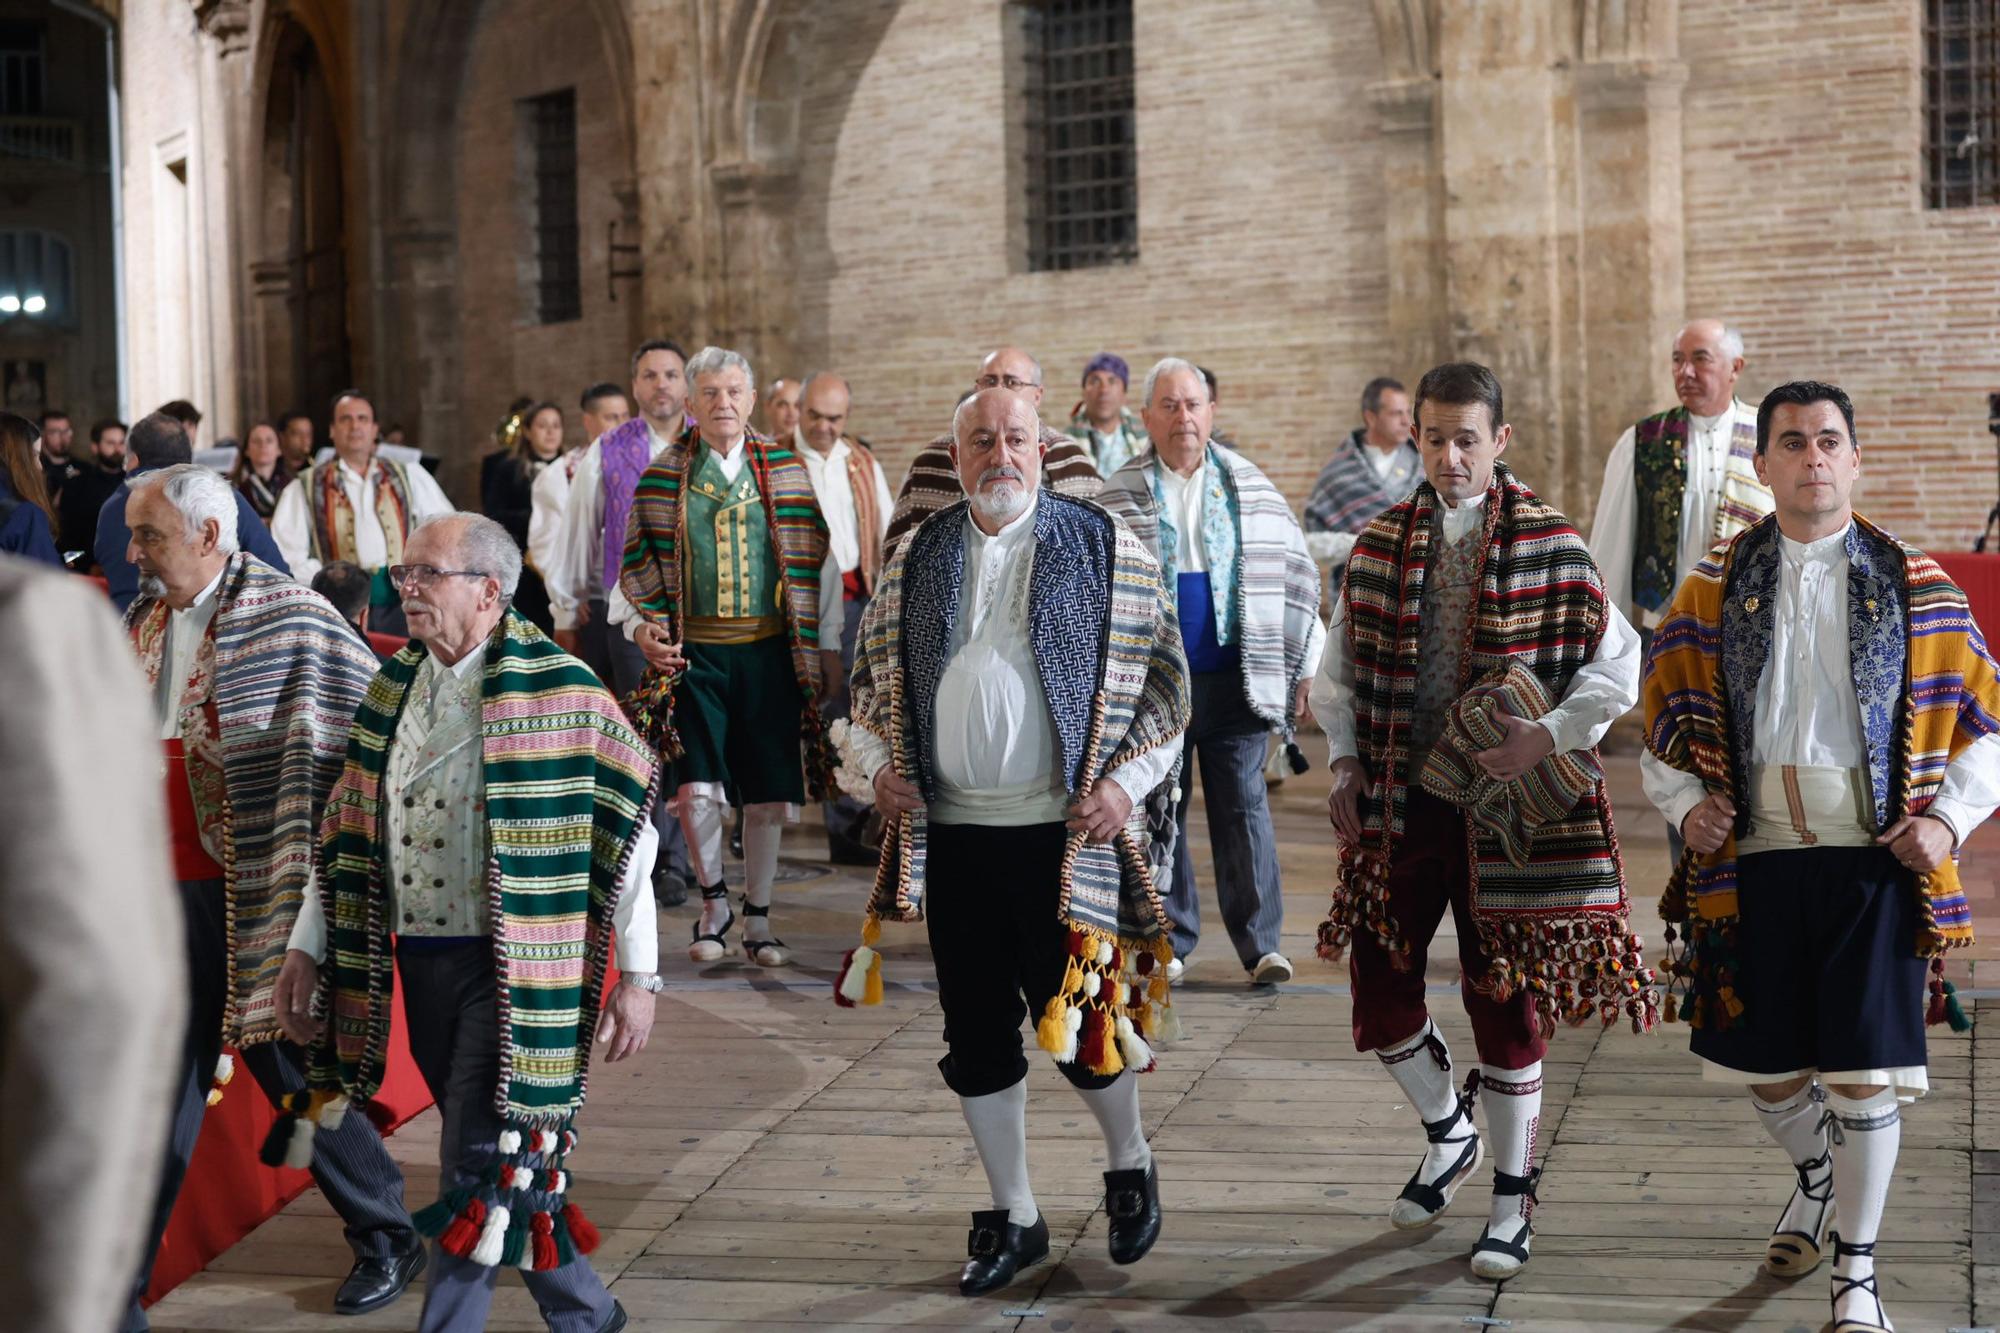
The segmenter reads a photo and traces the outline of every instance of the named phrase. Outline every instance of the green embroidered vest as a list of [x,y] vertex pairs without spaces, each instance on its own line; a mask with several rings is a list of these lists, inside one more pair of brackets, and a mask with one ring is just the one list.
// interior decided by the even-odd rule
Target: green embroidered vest
[[780,614],[779,577],[771,546],[765,507],[751,469],[746,465],[732,484],[724,474],[712,451],[704,447],[687,485],[685,507],[688,548],[688,613],[699,617],[756,618]]

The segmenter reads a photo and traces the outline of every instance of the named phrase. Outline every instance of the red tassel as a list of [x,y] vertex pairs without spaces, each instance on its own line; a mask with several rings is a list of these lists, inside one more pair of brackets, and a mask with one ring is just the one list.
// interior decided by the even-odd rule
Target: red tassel
[[371,1100],[362,1105],[363,1112],[382,1138],[389,1136],[397,1127],[394,1109],[379,1101]]
[[486,1212],[485,1205],[478,1198],[468,1202],[464,1210],[451,1222],[440,1236],[438,1244],[446,1251],[462,1258],[469,1256],[478,1241]]
[[601,1239],[599,1231],[576,1204],[572,1203],[564,1207],[562,1215],[576,1249],[582,1254],[589,1254],[597,1248]]
[[1933,977],[1929,986],[1929,1000],[1925,1020],[1926,1026],[1934,1026],[1944,1022],[1946,1018],[1946,998],[1941,981]]
[[1091,1069],[1103,1062],[1109,1026],[1108,1022],[1095,1021],[1103,1016],[1093,1012],[1086,1012],[1082,1030],[1082,1040],[1075,1063],[1082,1069]]
[[850,968],[854,965],[855,949],[850,949],[844,956],[836,972],[836,980],[833,997],[837,1006],[850,1008],[856,1006],[855,1002],[845,997],[841,990],[841,983],[846,977]]
[[557,1251],[553,1237],[553,1220],[548,1212],[537,1212],[532,1219],[532,1243],[535,1269],[543,1271],[555,1269],[560,1266]]

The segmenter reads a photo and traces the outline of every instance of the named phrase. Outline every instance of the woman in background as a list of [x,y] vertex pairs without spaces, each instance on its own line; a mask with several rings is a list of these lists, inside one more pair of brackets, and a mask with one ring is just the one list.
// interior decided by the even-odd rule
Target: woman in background
[[[502,524],[525,553],[535,480],[562,454],[565,426],[562,410],[554,403],[542,400],[508,416],[499,433],[504,444],[512,436],[513,449],[486,471],[482,497],[482,512]],[[513,606],[546,633],[553,633],[553,623],[546,586],[540,574],[525,563]]]
[[38,425],[13,412],[0,412],[0,551],[64,569],[54,538],[54,517],[37,451],[41,431]]
[[258,516],[269,524],[280,494],[293,479],[293,474],[283,460],[279,435],[273,426],[261,422],[252,426],[228,480],[242,493]]

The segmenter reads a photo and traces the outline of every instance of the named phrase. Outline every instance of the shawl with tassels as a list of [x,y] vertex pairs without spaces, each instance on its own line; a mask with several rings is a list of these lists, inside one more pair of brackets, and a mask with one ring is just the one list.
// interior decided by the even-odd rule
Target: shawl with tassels
[[[1709,553],[1684,580],[1652,642],[1642,686],[1648,748],[1662,763],[1700,777],[1709,793],[1729,796],[1739,811],[1738,826],[1717,852],[1704,857],[1688,849],[1674,867],[1660,905],[1661,917],[1681,928],[1686,946],[1666,963],[1675,985],[1686,990],[1681,1012],[1693,1026],[1727,1027],[1743,1008],[1735,989],[1734,926],[1738,919],[1736,837],[1749,831],[1748,783],[1757,682],[1770,660],[1781,558],[1776,518],[1769,516]],[[2000,725],[2000,675],[1963,594],[1931,558],[1856,514],[1847,536],[1849,649],[1868,760],[1870,801],[1878,829],[1929,809],[1952,759]],[[1953,859],[1913,881],[1920,908],[1915,953],[1933,959],[1973,941],[1972,914]],[[1945,985],[1932,981],[1932,1022],[1944,1018]]]
[[[1629,928],[1625,881],[1607,796],[1600,780],[1568,816],[1538,828],[1526,864],[1515,865],[1493,832],[1468,824],[1472,915],[1491,969],[1470,982],[1502,1002],[1523,988],[1533,993],[1545,1032],[1560,1018],[1578,1024],[1595,1015],[1608,1025],[1624,1013],[1641,1032],[1656,1020],[1657,994],[1643,965],[1642,942]],[[1355,932],[1367,930],[1393,957],[1407,957],[1410,945],[1387,906],[1388,872],[1404,832],[1418,674],[1425,575],[1442,503],[1426,480],[1407,499],[1373,520],[1358,538],[1345,575],[1346,627],[1354,657],[1356,745],[1379,796],[1364,803],[1362,839],[1342,847],[1331,911],[1320,929],[1320,957],[1338,960]],[[1517,664],[1530,670],[1557,700],[1600,644],[1609,613],[1602,581],[1583,540],[1568,520],[1497,463],[1483,506],[1485,524],[1478,598],[1460,665],[1459,691]]]
[[[614,916],[624,875],[655,793],[655,762],[593,673],[510,609],[488,643],[481,688],[482,771],[489,836],[488,884],[499,1001],[500,1061],[492,1107],[506,1120],[499,1165],[471,1189],[450,1192],[417,1215],[418,1228],[452,1252],[480,1263],[551,1269],[594,1246],[595,1231],[564,1196],[564,1160],[575,1144],[573,1121],[585,1098],[587,1068],[614,938]],[[329,802],[321,839],[329,952],[319,985],[328,1031],[312,1049],[308,1102],[287,1108],[324,1123],[378,1092],[387,1060],[394,970],[384,813],[387,764],[400,717],[426,648],[414,640],[381,668],[355,718],[345,768]]]
[[[742,446],[763,503],[771,547],[780,578],[780,601],[802,703],[798,721],[807,794],[815,800],[832,789],[833,760],[819,706],[825,691],[819,654],[819,594],[828,547],[827,528],[807,469],[794,450],[752,432]],[[698,466],[704,444],[698,427],[690,427],[667,444],[640,477],[631,509],[619,586],[625,597],[644,618],[664,626],[671,639],[680,639],[682,608],[688,598],[689,571],[680,554],[686,548],[684,486]],[[673,692],[680,673],[671,676],[648,667],[640,686],[626,702],[634,723],[667,762],[680,758],[682,750],[672,725]]]
[[[1063,782],[1077,798],[1123,763],[1181,737],[1190,713],[1187,671],[1172,599],[1162,587],[1157,565],[1130,531],[1095,504],[1044,492],[1037,501],[1028,613],[1033,652],[1047,697]],[[1171,827],[1170,779],[1135,804],[1128,824],[1107,844],[1070,832],[1063,857],[1058,911],[1068,927],[1069,960],[1062,986],[1038,1018],[1038,1040],[1060,1063],[1078,1062],[1101,1074],[1151,1067],[1147,1039],[1173,1036],[1165,965],[1172,957],[1166,918],[1149,863],[1150,831]],[[931,799],[936,795],[932,763],[936,697],[961,605],[967,507],[963,501],[928,518],[890,558],[863,625],[852,681],[854,723],[887,745],[895,771]],[[922,920],[927,836],[926,816],[919,810],[888,821],[860,949],[848,956],[835,987],[842,1004],[878,1002],[881,995],[878,922]]]
[[[314,864],[318,824],[348,748],[350,722],[378,666],[374,655],[326,600],[248,553],[232,554],[221,578],[207,637],[192,660],[191,682],[177,682],[175,698],[192,777],[206,767],[210,776],[193,793],[210,852],[224,868],[228,972],[223,1014],[223,1041],[239,1047],[280,1039],[274,988]],[[126,623],[149,684],[156,685],[164,655],[170,611],[165,602],[143,595],[128,609]]]

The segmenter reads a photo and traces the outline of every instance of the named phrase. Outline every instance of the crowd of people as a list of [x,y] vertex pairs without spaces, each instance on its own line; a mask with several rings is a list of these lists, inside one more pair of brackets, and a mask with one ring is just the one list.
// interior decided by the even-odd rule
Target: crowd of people
[[[1763,1266],[1796,1278],[1831,1256],[1835,1328],[1888,1329],[1873,1264],[1906,1101],[1925,1091],[1925,1025],[1953,1017],[1941,956],[1972,936],[1958,849],[2000,803],[2000,679],[1962,597],[1928,557],[1852,512],[1862,453],[1845,393],[1804,380],[1741,403],[1742,338],[1717,320],[1692,321],[1670,349],[1678,405],[1635,423],[1613,447],[1589,537],[1512,471],[1502,384],[1466,361],[1364,386],[1359,428],[1335,446],[1299,516],[1246,449],[1217,434],[1214,374],[1167,355],[1136,385],[1119,355],[1091,357],[1069,416],[1045,417],[1044,367],[1018,346],[981,357],[945,431],[895,483],[851,423],[853,386],[831,371],[758,383],[742,353],[649,339],[633,351],[628,382],[585,389],[578,436],[555,401],[515,402],[480,470],[480,513],[456,508],[414,450],[387,439],[366,392],[336,397],[325,451],[302,413],[254,427],[230,457],[197,456],[198,412],[175,402],[131,425],[100,421],[79,458],[65,416],[0,417],[0,549],[100,576],[120,609],[166,763],[164,844],[184,919],[187,1023],[158,1132],[166,1153],[124,1319],[129,1330],[230,1046],[281,1114],[265,1160],[312,1168],[356,1254],[334,1308],[356,1314],[393,1302],[428,1265],[423,1328],[481,1328],[499,1267],[520,1268],[553,1330],[618,1330],[626,1317],[588,1263],[597,1234],[567,1191],[592,1045],[615,1062],[646,1047],[662,981],[657,910],[700,895],[685,951],[693,964],[787,965],[772,906],[782,830],[820,801],[831,860],[877,866],[860,937],[833,987],[843,1005],[881,999],[884,923],[924,924],[945,1017],[942,1080],[958,1097],[993,1196],[973,1217],[961,1292],[997,1290],[1050,1251],[1027,1168],[1025,1019],[1102,1130],[1111,1259],[1143,1259],[1163,1226],[1159,1171],[1141,1125],[1137,1078],[1178,1030],[1172,989],[1201,946],[1200,892],[1187,822],[1200,778],[1221,924],[1247,983],[1290,981],[1266,760],[1310,718],[1325,735],[1338,870],[1317,953],[1349,964],[1356,1050],[1374,1053],[1413,1109],[1423,1157],[1387,1213],[1396,1228],[1431,1225],[1489,1155],[1493,1202],[1470,1268],[1500,1281],[1530,1262],[1546,1043],[1559,1023],[1687,1021],[1705,1077],[1742,1086],[1798,1176]],[[1645,714],[1644,786],[1674,845],[1664,964],[1636,933],[1598,742],[1636,704]],[[413,1214],[365,1107],[383,1078],[397,973],[411,1052],[443,1114],[441,1198]],[[1426,955],[1449,910],[1477,1059],[1461,1083],[1426,998]]]

